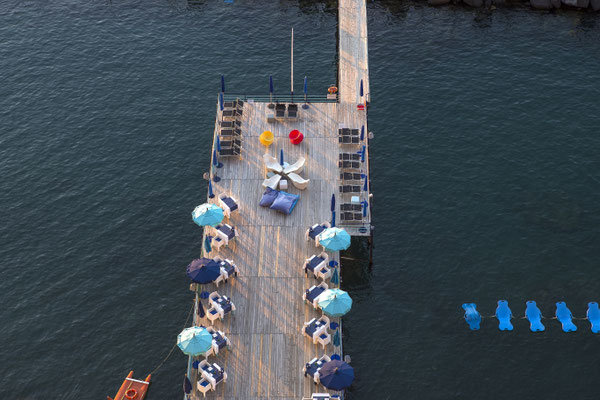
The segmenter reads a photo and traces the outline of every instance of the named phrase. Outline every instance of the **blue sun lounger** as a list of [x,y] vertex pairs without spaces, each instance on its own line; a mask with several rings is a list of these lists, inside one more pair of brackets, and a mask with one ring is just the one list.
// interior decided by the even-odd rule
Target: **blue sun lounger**
[[526,306],[525,317],[529,320],[530,324],[530,330],[533,332],[537,332],[544,331],[545,328],[541,321],[542,315],[541,311],[537,306],[535,301],[527,301]]
[[476,309],[476,303],[466,303],[461,306],[465,311],[464,317],[469,326],[471,330],[480,330],[481,317],[480,313]]
[[504,331],[508,330],[509,331],[513,331],[513,326],[510,321],[512,317],[512,313],[510,309],[506,300],[499,300],[495,315],[499,322],[499,330]]
[[591,302],[589,303],[588,304],[587,317],[591,324],[591,329],[593,333],[599,333],[600,331],[600,310],[597,302]]
[[573,324],[572,319],[572,313],[567,307],[565,302],[557,302],[555,307],[557,307],[555,315],[559,322],[561,322],[563,331],[566,332],[573,332],[577,330],[577,327]]

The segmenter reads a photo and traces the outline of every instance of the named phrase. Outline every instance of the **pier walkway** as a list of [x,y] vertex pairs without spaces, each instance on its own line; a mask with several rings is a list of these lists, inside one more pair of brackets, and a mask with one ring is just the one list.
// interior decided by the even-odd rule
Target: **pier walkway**
[[[368,159],[356,162],[356,168],[339,168],[340,153],[356,154],[363,148],[368,158],[368,139],[352,144],[341,144],[339,138],[339,128],[361,129],[364,125],[366,134],[366,110],[357,111],[356,100],[343,101],[343,96],[357,95],[358,85],[354,90],[348,81],[354,76],[362,76],[366,70],[366,50],[355,53],[365,60],[352,60],[354,49],[360,48],[363,37],[366,45],[366,13],[363,0],[340,0],[340,26],[343,14],[344,30],[357,28],[361,35],[340,35],[340,57],[349,68],[340,66],[347,76],[341,86],[339,102],[312,102],[307,110],[299,107],[297,121],[267,122],[267,115],[272,112],[265,102],[253,101],[251,96],[246,96],[241,118],[242,148],[240,157],[220,157],[223,168],[213,168],[211,176],[219,175],[220,182],[212,182],[215,198],[206,201],[216,204],[218,195],[224,192],[237,198],[240,208],[226,222],[235,227],[239,235],[229,244],[202,256],[232,259],[239,269],[239,276],[219,285],[200,285],[199,290],[209,291],[218,290],[219,294],[228,296],[237,309],[212,325],[225,333],[231,342],[231,347],[208,359],[224,368],[229,378],[205,395],[208,399],[251,400],[281,399],[298,400],[326,390],[303,375],[302,368],[311,359],[335,352],[331,343],[323,347],[301,334],[304,323],[323,314],[302,301],[302,295],[306,289],[321,282],[303,273],[305,259],[323,250],[305,239],[305,231],[313,224],[331,220],[330,201],[333,193],[336,197],[336,226],[344,227],[351,235],[370,235],[370,209],[360,221],[341,221],[341,204],[350,204],[352,196],[358,196],[361,201],[368,201],[368,190],[364,191],[362,182],[368,178]],[[292,163],[302,156],[307,160],[300,176],[311,181],[304,191],[291,186],[287,191],[301,196],[291,215],[284,215],[258,204],[264,190],[262,183],[267,173],[262,160],[265,151],[277,159],[282,148],[286,162]],[[362,175],[359,193],[340,193],[340,174],[349,170]],[[198,372],[190,366],[194,359],[190,358],[187,372],[193,386],[192,399],[202,399],[203,395],[197,390]],[[276,141],[267,149],[259,142],[259,135],[266,130],[273,132]],[[304,133],[304,141],[299,145],[292,145],[287,136],[294,128]],[[211,325],[209,320],[195,317],[195,325]],[[328,252],[329,260],[339,261],[339,252]],[[217,107],[216,139],[222,116]],[[363,77],[366,89],[368,94],[368,79]],[[351,25],[348,21],[354,18],[358,21]],[[207,228],[205,233],[211,234],[212,228]],[[202,300],[206,310],[208,301]]]

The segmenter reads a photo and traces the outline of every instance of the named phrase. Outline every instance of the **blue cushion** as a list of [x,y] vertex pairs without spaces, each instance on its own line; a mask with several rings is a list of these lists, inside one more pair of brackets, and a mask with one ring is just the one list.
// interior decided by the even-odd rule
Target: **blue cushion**
[[260,201],[259,205],[263,207],[270,207],[279,194],[279,192],[268,187],[267,187]]
[[278,211],[288,215],[291,213],[294,208],[300,197],[300,196],[292,194],[285,192],[279,192],[278,196],[273,202],[270,207],[270,208]]

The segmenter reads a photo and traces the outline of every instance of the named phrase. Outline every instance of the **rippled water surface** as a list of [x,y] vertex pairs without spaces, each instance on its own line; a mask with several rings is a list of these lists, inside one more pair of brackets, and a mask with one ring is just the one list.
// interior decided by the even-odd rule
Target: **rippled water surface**
[[[565,335],[556,321],[546,320],[547,332],[533,335],[522,318],[525,300],[535,299],[546,316],[553,316],[555,302],[564,299],[577,317],[584,317],[587,301],[599,301],[600,219],[600,110],[600,17],[590,13],[563,12],[551,14],[521,9],[475,11],[463,8],[429,8],[409,3],[386,1],[369,3],[371,90],[372,170],[376,235],[373,270],[367,269],[367,251],[360,243],[345,255],[343,280],[356,302],[344,325],[344,344],[358,375],[348,399],[417,399],[592,399],[597,394],[599,338],[591,333],[587,321],[576,321],[580,331]],[[320,94],[336,78],[336,2],[239,1],[229,4],[217,1],[77,2],[73,1],[33,2],[6,1],[0,4],[0,302],[0,399],[93,399],[114,393],[130,368],[142,376],[157,365],[170,348],[185,319],[190,299],[183,267],[200,252],[200,231],[190,220],[190,210],[204,199],[215,103],[221,73],[225,74],[229,92],[267,93],[269,73],[274,75],[276,90],[285,93],[289,84],[289,27],[295,26],[297,88],[307,74],[310,90]],[[516,317],[513,333],[498,332],[495,320],[485,319],[478,333],[468,331],[459,305],[473,300],[485,316],[493,314],[498,299],[508,299]],[[148,400],[179,399],[186,358],[177,351],[156,375]]]

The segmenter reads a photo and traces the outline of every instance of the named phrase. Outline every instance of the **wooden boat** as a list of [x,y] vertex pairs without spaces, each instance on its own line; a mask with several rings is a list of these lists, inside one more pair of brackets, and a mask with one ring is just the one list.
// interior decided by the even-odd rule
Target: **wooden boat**
[[134,370],[132,370],[128,375],[117,393],[114,398],[114,399],[107,395],[107,400],[143,400],[145,397],[150,383],[151,375],[148,375],[144,381],[137,380],[132,378]]

